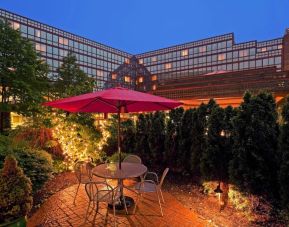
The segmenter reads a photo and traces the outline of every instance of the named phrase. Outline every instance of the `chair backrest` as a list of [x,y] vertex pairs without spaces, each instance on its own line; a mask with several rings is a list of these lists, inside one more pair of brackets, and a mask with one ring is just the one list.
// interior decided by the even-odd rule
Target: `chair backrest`
[[[113,193],[114,191],[112,187],[108,184],[105,182],[89,182],[85,184],[85,190],[88,197],[90,201],[94,201],[101,200],[102,198],[107,196],[107,195],[111,196],[111,199],[113,199],[114,193]],[[101,192],[103,193],[100,193]]]
[[169,170],[169,168],[166,168],[163,172],[159,185],[161,187],[166,176]]
[[141,158],[139,156],[135,155],[128,155],[128,156],[124,158],[123,162],[132,163],[137,163],[141,164],[142,162]]
[[87,177],[88,175],[86,164],[84,161],[79,161],[75,163],[74,167],[74,171],[76,176],[79,183],[81,183],[82,178],[86,175]]

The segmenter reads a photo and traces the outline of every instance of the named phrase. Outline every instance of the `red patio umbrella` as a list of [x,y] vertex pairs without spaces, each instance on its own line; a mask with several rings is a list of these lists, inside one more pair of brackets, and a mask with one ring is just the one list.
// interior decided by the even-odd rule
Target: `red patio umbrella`
[[121,163],[120,134],[120,114],[123,113],[148,112],[162,110],[167,110],[172,109],[181,105],[182,103],[177,101],[149,94],[127,89],[125,88],[118,87],[109,89],[81,95],[44,103],[43,105],[58,108],[66,111],[73,112],[79,112],[102,113],[118,113],[118,141],[119,163],[119,168],[121,168]]

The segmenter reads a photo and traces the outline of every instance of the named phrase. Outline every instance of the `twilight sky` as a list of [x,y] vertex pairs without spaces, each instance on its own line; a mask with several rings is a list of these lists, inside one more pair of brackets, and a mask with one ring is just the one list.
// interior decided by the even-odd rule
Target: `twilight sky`
[[4,9],[76,34],[133,54],[142,53],[148,51],[166,47],[231,32],[234,32],[236,42],[256,40],[260,41],[270,39],[277,38],[283,36],[285,28],[289,28],[289,0],[45,0],[0,0],[0,8]]

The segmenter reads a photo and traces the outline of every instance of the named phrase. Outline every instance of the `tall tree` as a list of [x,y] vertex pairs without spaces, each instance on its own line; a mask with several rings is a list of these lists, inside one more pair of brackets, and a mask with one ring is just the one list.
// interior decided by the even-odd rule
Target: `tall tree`
[[223,150],[224,148],[224,137],[222,134],[224,127],[224,110],[218,106],[214,106],[211,110],[211,114],[209,115],[208,122],[208,127],[206,143],[206,148],[202,155],[201,160],[201,171],[203,179],[212,180],[217,180],[222,181],[227,174],[227,166],[224,162],[225,154]]
[[82,71],[79,66],[78,66],[76,57],[72,52],[68,52],[67,56],[63,58],[63,63],[57,70],[58,74],[58,78],[54,84],[54,94],[57,98],[61,97],[66,97],[78,95],[91,92],[93,90],[94,86],[94,79],[91,78]]
[[282,117],[283,123],[281,127],[281,131],[279,139],[279,161],[280,159],[279,165],[280,163],[279,175],[280,195],[282,203],[283,206],[289,208],[289,190],[288,192],[289,184],[289,135],[289,95],[286,99],[282,109]]
[[4,131],[3,130],[4,119],[7,113],[14,112],[21,114],[25,116],[30,116],[39,111],[40,103],[44,101],[44,96],[47,96],[48,86],[47,72],[48,68],[47,65],[42,61],[29,41],[21,36],[19,31],[12,29],[8,23],[0,20],[0,93],[0,132]]
[[272,192],[276,192],[277,179],[276,172],[276,157],[278,129],[276,119],[277,119],[276,106],[275,101],[272,95],[268,93],[261,93],[253,97],[248,91],[244,96],[244,100],[240,106],[237,115],[233,121],[234,132],[233,135],[234,142],[233,149],[233,157],[230,164],[230,178],[231,182],[238,186],[241,190],[256,194],[265,194],[272,197]]
[[193,125],[193,116],[196,111],[195,109],[189,109],[184,112],[179,129],[179,133],[178,148],[179,152],[178,153],[178,166],[182,167],[187,173],[191,173],[191,162],[192,154],[191,150],[193,139],[192,131]]
[[164,160],[163,156],[164,150],[165,130],[165,114],[162,112],[157,111],[153,114],[151,114],[149,131],[148,140],[150,152],[152,156],[151,158],[154,160],[154,164],[162,164]]
[[191,161],[190,159],[191,165],[191,170],[190,168],[191,173],[195,176],[200,176],[200,167],[201,157],[204,152],[206,148],[206,136],[205,136],[207,121],[206,117],[207,115],[207,107],[205,104],[201,104],[196,110],[193,114],[191,133],[192,144],[190,149],[191,151]]
[[144,163],[149,164],[152,162],[151,157],[148,141],[148,129],[150,126],[150,122],[149,124],[150,119],[149,115],[146,115],[140,114],[136,123],[136,134],[135,139],[136,143],[135,148],[137,154],[139,154],[142,159]]
[[166,125],[166,132],[164,150],[165,148],[165,155],[164,153],[166,165],[170,168],[174,169],[177,168],[178,148],[179,129],[184,112],[184,110],[181,106],[181,108],[177,108],[170,111],[168,117]]

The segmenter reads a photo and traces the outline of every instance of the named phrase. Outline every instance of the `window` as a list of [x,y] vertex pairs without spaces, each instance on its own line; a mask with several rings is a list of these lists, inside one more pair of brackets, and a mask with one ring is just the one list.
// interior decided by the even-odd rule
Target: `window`
[[125,76],[124,79],[125,82],[127,83],[131,82],[131,77],[129,76]]
[[128,64],[130,63],[130,60],[127,58],[125,58],[125,63]]
[[46,52],[46,45],[42,44],[36,43],[35,47],[37,51]]
[[183,57],[188,55],[188,50],[186,49],[187,50],[182,50],[181,52],[181,56],[183,56]]
[[201,46],[200,48],[199,46],[199,51],[200,53],[205,52],[206,52],[206,46]]
[[152,86],[152,90],[156,90],[157,86],[155,84]]
[[223,54],[219,54],[218,57],[218,61],[222,61],[226,59],[226,55],[224,52]]
[[155,56],[151,57],[151,61],[154,62],[158,61],[157,60],[157,58],[158,57]]
[[16,30],[20,28],[20,24],[16,22],[12,22],[12,28]]
[[152,81],[156,81],[157,79],[157,75],[152,75],[151,79]]
[[64,45],[68,45],[68,39],[61,37],[59,37],[59,43]]
[[248,56],[249,52],[248,54],[248,50],[240,50],[239,53],[239,57],[244,57]]
[[139,59],[139,64],[143,64],[143,59]]
[[40,38],[40,31],[39,30],[35,30],[35,36]]
[[261,52],[266,52],[267,50],[267,48],[266,47],[262,47],[261,50]]
[[141,75],[138,79],[139,84],[140,83],[143,83],[143,77]]
[[165,69],[171,69],[172,68],[172,64],[170,63],[166,63],[165,65]]
[[281,49],[284,47],[282,45],[277,45],[279,46],[276,48]]

